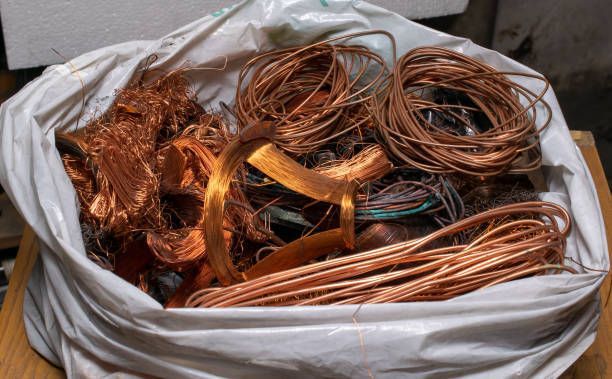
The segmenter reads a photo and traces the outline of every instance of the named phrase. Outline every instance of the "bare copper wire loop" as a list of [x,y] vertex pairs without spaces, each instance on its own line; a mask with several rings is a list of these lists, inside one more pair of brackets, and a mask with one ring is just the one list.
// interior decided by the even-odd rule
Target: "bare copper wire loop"
[[[426,236],[368,251],[279,272],[251,280],[245,283],[212,291],[195,292],[187,302],[187,306],[214,307],[269,305],[303,305],[326,304],[381,303],[404,301],[447,299],[478,288],[482,288],[531,274],[562,270],[576,272],[572,268],[563,264],[565,239],[570,227],[570,217],[563,208],[549,202],[531,202],[514,204],[486,211],[439,230]],[[447,238],[482,224],[490,225],[484,232],[465,244],[439,244]],[[545,220],[529,217],[512,221],[502,221],[510,215],[542,216]],[[430,245],[439,240],[437,248]]]
[[235,109],[239,130],[263,121],[273,122],[275,126],[274,141],[280,149],[293,154],[300,154],[315,150],[325,143],[371,122],[372,116],[366,108],[366,103],[373,98],[380,83],[388,72],[384,59],[364,46],[339,44],[360,37],[376,35],[386,36],[392,44],[392,59],[395,60],[395,42],[389,32],[375,30],[347,35],[308,45],[263,53],[250,60],[242,67],[238,80]]
[[[220,282],[225,285],[246,280],[251,276],[271,273],[260,268],[265,267],[276,270],[280,267],[296,266],[336,248],[353,248],[355,244],[354,219],[354,203],[355,193],[358,187],[355,182],[330,178],[301,166],[277,150],[273,144],[263,139],[256,139],[243,143],[237,139],[230,143],[217,160],[208,184],[204,205],[206,222],[204,226],[206,248],[211,266]],[[318,200],[340,205],[340,229],[316,234],[302,238],[277,250],[274,254],[258,263],[247,273],[240,272],[234,267],[222,238],[223,227],[222,223],[225,197],[235,171],[245,160],[278,182],[297,192]],[[277,258],[285,255],[295,257],[291,264],[287,259],[282,265]],[[313,251],[315,255],[302,254],[297,257],[296,248],[301,251]],[[276,265],[270,266],[267,261],[276,261]],[[308,248],[298,249],[306,244]]]
[[[383,95],[373,99],[373,107],[376,111],[381,134],[389,149],[397,159],[406,165],[435,173],[459,172],[467,175],[484,176],[493,176],[506,172],[525,172],[538,168],[541,161],[539,145],[539,132],[549,124],[551,117],[550,106],[542,99],[549,87],[549,81],[539,75],[514,72],[501,72],[488,65],[455,51],[436,47],[422,47],[411,50],[401,57],[384,85]],[[471,107],[452,104],[440,104],[427,99],[431,91],[437,89],[450,90],[467,97],[475,105]],[[425,117],[425,110],[434,111],[469,130],[468,134],[462,135],[443,130]],[[492,125],[488,130],[478,130],[457,112],[461,108],[483,113]],[[509,76],[528,78],[541,81],[544,85],[540,93],[535,93],[519,83],[510,80]],[[536,127],[537,104],[543,105],[545,119]]]

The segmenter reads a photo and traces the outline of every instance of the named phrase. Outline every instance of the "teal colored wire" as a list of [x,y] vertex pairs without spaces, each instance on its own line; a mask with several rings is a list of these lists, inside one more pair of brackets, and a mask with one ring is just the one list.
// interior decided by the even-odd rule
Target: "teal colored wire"
[[409,215],[415,214],[423,211],[429,208],[433,204],[430,197],[425,202],[418,207],[412,209],[400,211],[388,211],[379,209],[367,210],[359,210],[356,212],[358,216],[371,216],[378,219],[391,219],[403,217]]

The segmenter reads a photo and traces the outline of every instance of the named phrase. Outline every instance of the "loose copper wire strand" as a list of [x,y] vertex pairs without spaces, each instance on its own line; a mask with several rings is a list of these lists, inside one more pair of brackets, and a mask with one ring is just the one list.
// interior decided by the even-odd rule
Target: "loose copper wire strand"
[[[333,259],[273,274],[223,289],[193,294],[188,301],[189,306],[221,307],[232,306],[300,304],[304,305],[315,304],[391,302],[433,298],[447,298],[495,283],[539,272],[564,270],[574,272],[571,268],[563,265],[563,253],[565,246],[565,238],[570,228],[570,218],[566,211],[557,205],[545,202],[529,202],[509,205],[484,212],[463,220],[423,237],[365,252]],[[481,224],[491,225],[486,232],[466,244],[427,248],[434,243],[440,243],[462,231],[476,227]],[[518,216],[523,218],[504,223],[508,216]]]
[[[514,72],[501,72],[468,56],[447,49],[434,47],[422,47],[411,50],[399,59],[386,83],[383,95],[373,99],[373,108],[377,113],[381,135],[393,156],[405,165],[436,173],[458,172],[469,175],[492,176],[505,172],[525,172],[539,167],[541,159],[539,147],[539,132],[547,126],[551,117],[550,106],[542,99],[550,84],[543,76]],[[487,130],[477,130],[455,111],[461,106],[450,104],[438,104],[425,98],[426,92],[438,88],[467,96],[476,106],[463,108],[483,113],[491,124],[491,128]],[[428,121],[423,114],[423,110],[432,110],[451,118],[457,123],[471,129],[471,134],[463,135],[446,131]],[[509,79],[510,75],[539,80],[544,83],[544,88],[538,94]],[[545,118],[538,130],[536,126],[536,104],[541,104],[545,111]]]

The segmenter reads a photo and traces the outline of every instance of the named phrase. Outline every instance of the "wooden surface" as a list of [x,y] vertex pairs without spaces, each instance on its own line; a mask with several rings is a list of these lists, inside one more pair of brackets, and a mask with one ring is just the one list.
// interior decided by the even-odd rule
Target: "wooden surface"
[[[23,297],[28,278],[38,253],[38,247],[33,232],[26,226],[14,270],[0,315],[0,378],[57,378],[65,376],[63,371],[50,364],[29,347],[23,324]],[[602,311],[597,337],[594,343],[577,362],[564,373],[562,378],[569,379],[612,378],[612,304]],[[612,206],[608,184],[592,136],[591,132],[572,131],[572,136],[581,150],[592,174],[597,190],[605,220],[608,241],[612,241]],[[610,275],[605,281],[601,291],[604,303],[610,288]]]
[[29,345],[25,332],[23,318],[23,302],[25,289],[33,266],[38,254],[38,246],[34,232],[27,226],[24,231],[13,272],[0,314],[0,378],[60,378],[65,377],[64,372],[52,365],[35,352]]
[[[612,378],[612,304],[606,304],[609,299],[611,284],[610,274],[608,274],[600,290],[602,301],[602,309],[599,327],[596,339],[591,347],[563,374],[562,379],[569,379]],[[612,245],[612,205],[609,187],[594,141],[592,133],[581,131],[572,131],[572,137],[580,148],[591,173],[597,190],[601,208],[606,226],[606,231],[609,250]]]

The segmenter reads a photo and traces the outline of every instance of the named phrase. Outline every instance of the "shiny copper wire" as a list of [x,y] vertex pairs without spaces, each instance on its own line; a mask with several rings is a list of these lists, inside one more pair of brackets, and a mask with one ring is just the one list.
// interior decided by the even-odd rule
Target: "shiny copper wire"
[[[247,279],[240,285],[196,291],[187,302],[191,306],[222,307],[226,306],[338,304],[448,299],[470,291],[528,275],[573,269],[563,265],[565,241],[570,222],[568,214],[557,205],[541,202],[519,203],[483,212],[417,239],[401,225],[392,227],[376,224],[357,237],[355,233],[355,210],[383,209],[392,211],[414,208],[433,196],[443,202],[429,213],[445,208],[449,218],[441,225],[462,219],[463,206],[441,180],[440,185],[405,181],[412,192],[401,199],[369,197],[358,190],[360,184],[383,177],[393,167],[387,154],[401,164],[434,173],[456,173],[487,176],[532,170],[540,164],[539,133],[550,121],[550,109],[542,99],[549,82],[536,75],[498,72],[483,63],[446,49],[420,47],[401,57],[390,76],[383,58],[363,46],[343,44],[352,39],[377,34],[389,37],[395,60],[395,43],[389,32],[371,31],[338,37],[309,45],[263,53],[246,63],[239,76],[235,111],[238,124],[236,133],[218,116],[203,111],[181,70],[165,74],[147,84],[140,82],[119,91],[111,108],[74,135],[58,135],[58,148],[81,203],[83,219],[107,257],[93,255],[105,266],[114,267],[103,237],[119,243],[112,247],[120,252],[133,241],[144,244],[162,267],[187,272],[186,278],[199,277],[206,287],[215,275],[222,285]],[[296,241],[286,243],[272,232],[243,192],[246,174],[245,160],[279,184],[308,197],[340,206],[340,227],[313,234],[315,228]],[[383,141],[309,170],[296,162],[295,156],[305,157],[323,147],[367,134],[365,127],[377,129]],[[244,271],[238,269],[236,251],[243,237],[272,252]],[[439,104],[427,98],[436,87],[466,95],[474,105]],[[438,127],[424,116],[427,111],[438,112],[468,131],[465,135]],[[508,79],[512,74],[542,80],[546,86],[539,95]],[[462,116],[462,111],[483,113],[492,125],[483,131]],[[304,266],[306,262],[337,251],[356,249],[363,252]],[[149,289],[150,265],[134,282],[145,291]],[[546,111],[545,122],[537,122],[536,105],[541,103]],[[180,297],[202,286],[185,283]],[[365,246],[382,246],[365,252]],[[389,190],[383,188],[377,195],[386,195]],[[385,247],[384,241],[398,242]]]
[[[314,255],[310,259],[342,247],[353,248],[355,244],[354,219],[354,207],[355,195],[358,185],[354,180],[335,179],[305,168],[281,152],[268,139],[258,138],[244,142],[239,138],[235,138],[219,156],[215,163],[207,188],[204,207],[206,222],[204,226],[206,248],[208,252],[210,264],[218,280],[224,285],[245,280],[256,275],[263,275],[280,268],[294,267],[306,262],[309,255],[303,250],[311,250]],[[284,246],[254,266],[250,271],[242,272],[235,265],[221,237],[223,228],[222,221],[225,216],[224,202],[236,171],[243,165],[245,161],[280,183],[293,190],[314,199],[340,205],[340,228],[304,237],[295,243]],[[279,264],[269,264],[275,261]]]
[[314,171],[318,172],[328,177],[338,179],[357,180],[362,183],[381,178],[391,170],[393,166],[387,156],[383,147],[377,144],[373,144],[366,147],[354,156],[348,159],[326,162],[326,164],[315,167]]
[[[399,59],[386,83],[383,95],[374,99],[373,109],[377,112],[379,130],[389,150],[397,160],[407,166],[435,173],[446,173],[457,172],[469,175],[484,176],[494,176],[504,172],[525,172],[539,167],[541,160],[539,144],[539,132],[549,124],[551,117],[550,106],[542,99],[549,87],[549,81],[544,76],[515,72],[501,72],[488,65],[458,52],[439,47],[420,47],[410,51]],[[467,96],[474,105],[441,104],[429,99],[431,91],[440,89]],[[426,118],[425,111],[431,111],[450,119],[467,132],[456,133],[440,127]],[[472,125],[461,113],[461,109],[483,114],[491,125],[488,129],[481,125]],[[539,94],[511,79],[516,77],[537,80],[544,84]],[[537,112],[538,104],[542,105],[544,110],[543,120],[539,120]]]
[[[195,292],[187,302],[187,306],[214,307],[265,305],[305,305],[328,304],[380,303],[408,301],[448,299],[470,291],[528,275],[564,271],[575,271],[564,264],[565,239],[570,229],[570,218],[566,211],[558,205],[545,202],[529,202],[509,205],[487,211],[463,220],[423,237],[360,253],[341,257],[269,275],[230,287]],[[482,224],[490,224],[486,231],[464,244],[448,243],[448,237]],[[508,215],[524,215],[519,219],[504,221]]]
[[[216,157],[233,136],[223,120],[217,115],[206,113],[198,103],[181,69],[161,76],[148,84],[139,82],[118,91],[115,101],[108,111],[90,121],[84,129],[72,134],[58,134],[56,139],[66,170],[76,189],[82,209],[82,218],[89,228],[111,240],[96,244],[101,246],[113,239],[120,246],[128,246],[129,239],[145,238],[151,253],[164,265],[178,271],[184,271],[198,265],[206,256],[204,237],[204,194]],[[232,242],[236,225],[250,240],[263,241],[269,237],[260,231],[259,221],[251,207],[230,205],[223,220],[224,230],[221,235],[228,247]],[[235,204],[249,204],[239,185],[232,185],[227,198]]]
[[314,151],[326,143],[371,122],[372,117],[365,105],[372,98],[388,70],[384,59],[372,51],[362,46],[333,43],[371,35],[385,35],[391,41],[394,59],[395,55],[395,41],[389,33],[382,31],[369,31],[342,36],[311,44],[263,53],[251,59],[242,67],[238,81],[235,111],[240,130],[265,121],[273,122],[276,132],[273,141],[284,151],[296,154],[301,154]]

